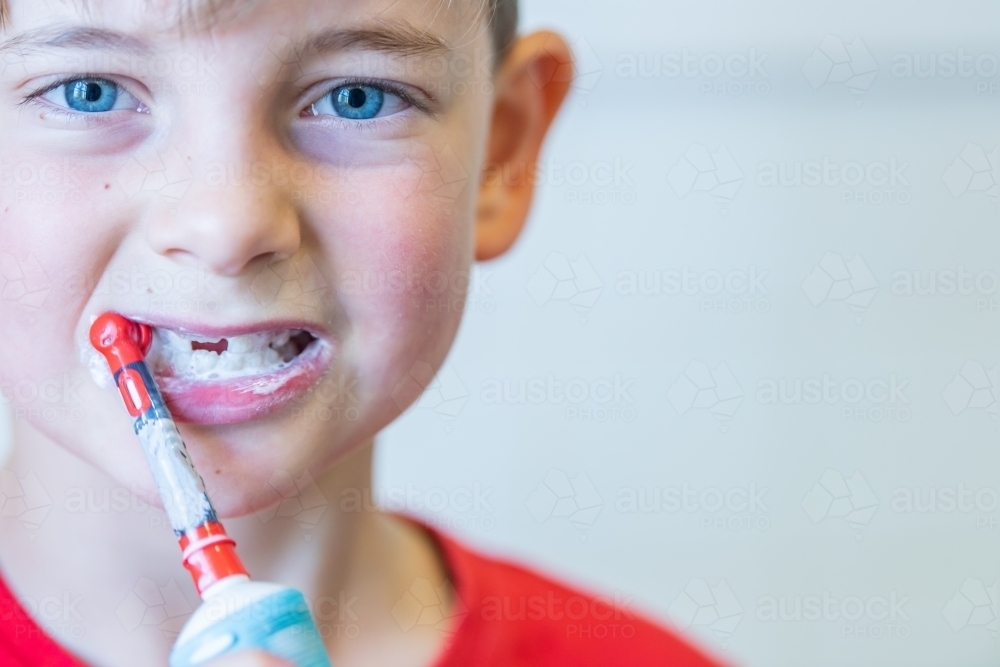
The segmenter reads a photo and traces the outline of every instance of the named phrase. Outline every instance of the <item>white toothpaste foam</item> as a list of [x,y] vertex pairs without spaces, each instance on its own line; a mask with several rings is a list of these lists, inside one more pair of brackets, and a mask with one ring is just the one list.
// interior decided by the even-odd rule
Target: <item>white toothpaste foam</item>
[[105,358],[95,351],[93,354],[85,355],[84,361],[94,382],[102,389],[111,389],[115,387],[114,379],[107,362]]
[[[209,338],[196,338],[164,329],[154,329],[154,341],[146,360],[153,375],[168,375],[195,380],[221,380],[269,374],[287,367],[292,361],[285,361],[277,350],[288,344],[291,331],[250,334],[227,338],[228,348],[222,354],[203,349],[192,350],[193,341],[217,342]],[[106,359],[90,345],[89,333],[84,332],[76,337],[81,363],[86,366],[95,384],[102,389],[113,389],[115,384]],[[286,378],[278,381],[263,382],[252,390],[257,394],[270,394],[285,382]]]
[[[288,365],[276,349],[288,343],[291,332],[250,334],[227,338],[228,349],[220,353],[202,349],[192,350],[193,339],[168,331],[156,331],[153,349],[148,358],[151,368],[158,373],[168,371],[175,376],[200,380],[221,380],[270,373]],[[218,342],[211,340],[202,342]]]
[[209,515],[211,508],[202,479],[195,469],[174,423],[166,419],[159,419],[146,423],[138,434],[170,522],[175,531],[184,531],[200,525]]

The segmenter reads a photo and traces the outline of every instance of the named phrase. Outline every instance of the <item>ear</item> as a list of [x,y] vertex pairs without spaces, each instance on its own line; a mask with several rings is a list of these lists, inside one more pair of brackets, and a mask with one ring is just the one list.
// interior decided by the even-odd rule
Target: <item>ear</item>
[[533,199],[536,168],[542,144],[550,126],[569,90],[574,74],[573,59],[570,49],[563,38],[551,32],[537,32],[519,39],[511,46],[494,79],[494,106],[485,166],[481,179],[476,225],[476,260],[492,259],[509,249],[521,232]]

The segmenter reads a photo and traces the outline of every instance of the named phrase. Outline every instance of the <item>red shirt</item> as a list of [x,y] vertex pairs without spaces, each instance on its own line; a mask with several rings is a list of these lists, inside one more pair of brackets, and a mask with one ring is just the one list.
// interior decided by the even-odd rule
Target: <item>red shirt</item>
[[[448,646],[434,667],[644,667],[720,667],[716,663],[673,634],[638,616],[623,600],[585,594],[546,579],[523,568],[475,554],[445,536],[430,531],[437,540],[451,574],[457,601],[445,619],[440,594],[429,582],[416,582],[392,611],[403,629],[418,623],[434,623],[453,634]],[[84,663],[66,652],[31,619],[0,578],[0,664],[4,667],[85,667]]]

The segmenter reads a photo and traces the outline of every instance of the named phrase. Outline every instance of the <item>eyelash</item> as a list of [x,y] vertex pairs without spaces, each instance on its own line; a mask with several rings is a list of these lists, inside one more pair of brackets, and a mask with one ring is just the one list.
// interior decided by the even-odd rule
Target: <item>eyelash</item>
[[355,86],[366,86],[378,89],[385,93],[389,93],[395,95],[422,113],[430,115],[434,112],[429,105],[410,93],[408,89],[401,85],[391,81],[360,77],[346,79],[331,87],[325,87],[322,95],[318,96],[312,104],[340,88]]
[[[394,82],[370,78],[356,77],[345,80],[325,89],[322,95],[315,97],[300,114],[327,95],[340,88],[350,86],[368,86],[396,96],[425,115],[433,115],[434,111],[428,103],[418,99],[403,86]],[[104,75],[90,74],[75,74],[60,79],[43,88],[29,94],[18,104],[18,108],[41,104],[40,100],[47,94],[60,87],[82,79],[90,79],[116,86],[120,89],[128,92],[128,88]],[[101,118],[115,112],[81,113],[47,103],[46,108],[51,115],[81,122],[100,122]],[[330,120],[342,122],[353,127],[370,126],[379,123],[392,122],[395,115],[364,120],[357,120],[338,117],[323,117]]]
[[[50,92],[66,84],[83,79],[91,79],[115,85],[124,90],[123,86],[105,76],[84,73],[65,77],[43,88],[28,94],[16,107],[22,109],[32,105],[43,106],[42,98]],[[79,113],[56,105],[45,103],[44,107],[47,113],[53,116],[76,122],[80,122],[88,124],[99,124],[102,117],[112,112],[88,114]]]

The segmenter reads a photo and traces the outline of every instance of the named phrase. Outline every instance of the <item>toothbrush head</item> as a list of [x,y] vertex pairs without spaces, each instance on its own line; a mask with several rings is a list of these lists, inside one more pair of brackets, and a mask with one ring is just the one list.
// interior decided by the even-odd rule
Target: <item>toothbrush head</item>
[[90,329],[90,342],[107,360],[113,374],[117,374],[119,370],[128,364],[143,360],[152,343],[152,331],[151,326],[135,322],[115,313],[104,313],[95,320]]

